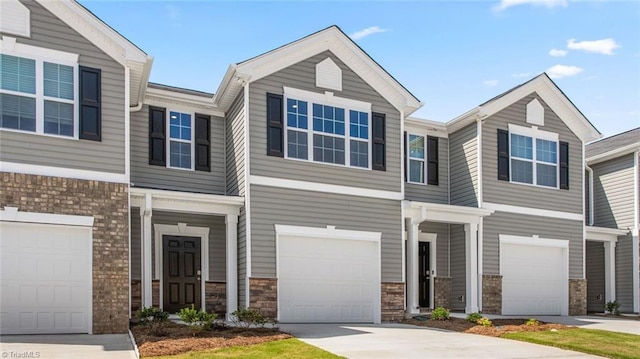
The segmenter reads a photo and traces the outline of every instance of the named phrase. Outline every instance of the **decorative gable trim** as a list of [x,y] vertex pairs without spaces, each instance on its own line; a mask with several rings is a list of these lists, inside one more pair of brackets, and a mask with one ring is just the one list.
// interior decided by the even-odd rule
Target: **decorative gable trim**
[[30,37],[30,10],[18,0],[2,0],[0,3],[0,32],[10,34],[26,37]]
[[326,59],[317,64],[315,69],[316,83],[316,87],[320,87],[340,91],[342,91],[342,71],[334,61],[330,58],[326,58]]
[[526,122],[530,124],[535,125],[544,126],[544,109],[538,100],[539,99],[534,99],[526,105]]

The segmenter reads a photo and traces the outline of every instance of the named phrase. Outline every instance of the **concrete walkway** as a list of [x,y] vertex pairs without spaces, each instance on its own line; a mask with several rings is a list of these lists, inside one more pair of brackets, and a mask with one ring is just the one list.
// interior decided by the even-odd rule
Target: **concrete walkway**
[[75,334],[71,335],[12,335],[0,336],[0,358],[29,358],[52,359],[85,358],[98,359],[137,359],[128,334],[89,335],[85,334]]
[[485,358],[499,359],[516,358],[526,359],[537,358],[600,358],[595,356],[539,345],[510,340],[477,335],[460,333],[429,328],[398,324],[367,325],[353,324],[280,324],[281,330],[288,332],[305,342],[333,353],[350,358],[374,359],[379,358],[472,358],[476,359]]

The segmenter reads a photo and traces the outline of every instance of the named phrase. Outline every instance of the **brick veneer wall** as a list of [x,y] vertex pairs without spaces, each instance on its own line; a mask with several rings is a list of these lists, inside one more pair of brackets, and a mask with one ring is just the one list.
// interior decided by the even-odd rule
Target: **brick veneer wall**
[[142,307],[141,286],[141,280],[131,280],[131,308],[132,316],[135,316],[135,312]]
[[206,308],[208,312],[213,312],[218,314],[219,318],[223,319],[226,314],[226,283],[222,282],[205,282],[205,298]]
[[452,279],[449,277],[434,277],[434,307],[443,307],[449,309],[451,308],[451,293]]
[[267,317],[273,319],[277,318],[277,279],[273,278],[249,278],[250,302],[249,307],[258,309]]
[[482,313],[487,314],[502,314],[502,275],[483,275],[482,288]]
[[405,283],[382,282],[381,285],[381,320],[384,322],[398,322],[404,319],[404,301],[405,303],[404,295]]
[[158,308],[159,308],[160,298],[160,285],[159,280],[152,280],[152,306]]
[[569,315],[574,316],[587,314],[587,279],[569,279]]
[[128,185],[124,184],[1,172],[1,183],[0,208],[8,207],[17,207],[19,211],[69,215],[94,216],[93,235],[93,334],[112,333],[127,333],[129,321],[129,230]]

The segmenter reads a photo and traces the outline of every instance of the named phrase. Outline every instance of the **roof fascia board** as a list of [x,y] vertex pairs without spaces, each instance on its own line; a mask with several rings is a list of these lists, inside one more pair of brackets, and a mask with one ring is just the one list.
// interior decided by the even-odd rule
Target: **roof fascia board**
[[153,105],[161,105],[170,107],[171,104],[180,104],[189,107],[195,107],[204,110],[213,115],[224,117],[224,112],[219,109],[212,103],[211,98],[198,96],[162,89],[147,87],[144,103],[146,104],[153,103]]
[[640,150],[640,143],[634,143],[629,145],[618,148],[590,157],[586,159],[587,163],[590,165],[602,162],[619,157],[633,153]]
[[459,130],[476,121],[477,116],[480,112],[481,108],[477,107],[461,115],[446,123],[447,128],[449,133],[452,133]]

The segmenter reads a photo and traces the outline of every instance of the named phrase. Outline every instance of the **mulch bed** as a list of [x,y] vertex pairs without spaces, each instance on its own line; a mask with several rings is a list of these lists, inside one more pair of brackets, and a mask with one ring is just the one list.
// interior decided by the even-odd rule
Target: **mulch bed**
[[229,327],[219,328],[209,331],[202,331],[194,332],[189,326],[168,322],[159,327],[153,328],[142,326],[132,326],[131,330],[139,350],[141,357],[169,355],[174,355],[192,351],[209,350],[237,346],[243,346],[284,339],[291,338],[289,334],[281,332],[275,328],[245,328]]
[[425,320],[407,319],[404,323],[441,329],[459,332],[477,334],[489,336],[498,337],[504,334],[509,333],[529,331],[545,331],[553,329],[569,329],[573,327],[560,324],[546,323],[542,322],[537,326],[526,326],[526,319],[498,319],[492,320],[494,327],[485,327],[470,322],[465,319],[459,318],[452,318],[442,321],[429,319]]

